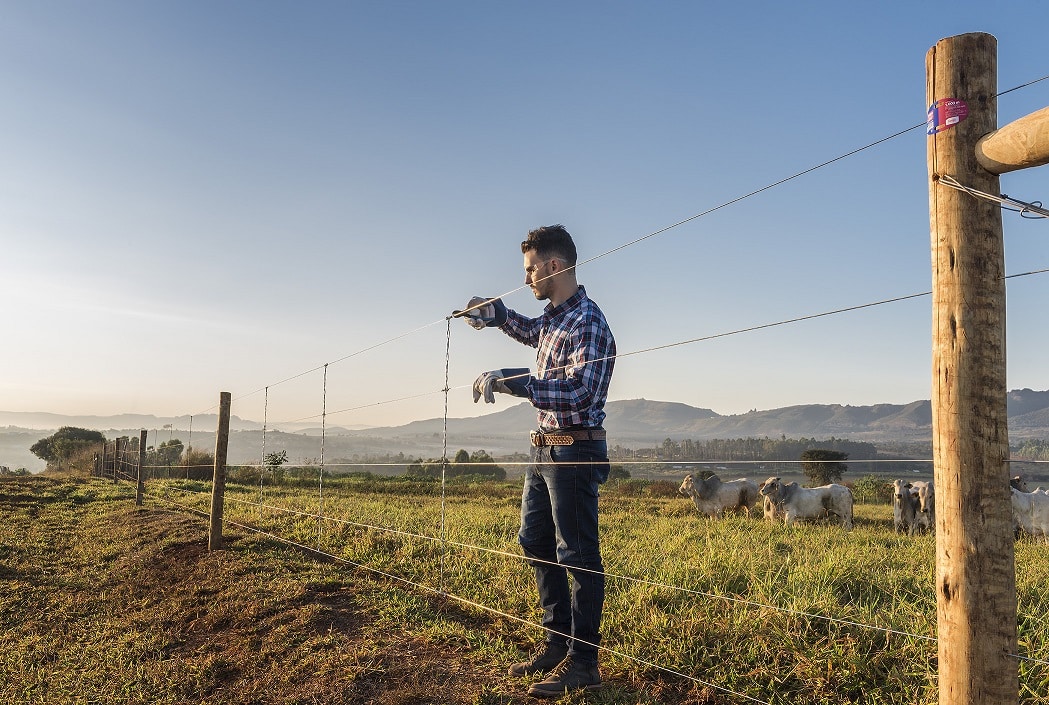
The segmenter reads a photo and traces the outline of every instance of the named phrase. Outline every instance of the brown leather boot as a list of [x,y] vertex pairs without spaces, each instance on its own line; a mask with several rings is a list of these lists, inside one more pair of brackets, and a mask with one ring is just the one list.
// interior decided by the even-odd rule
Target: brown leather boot
[[569,655],[551,671],[547,678],[531,686],[528,691],[528,695],[538,697],[559,697],[570,691],[579,690],[596,690],[602,687],[600,675],[597,664],[589,665],[577,663]]
[[508,669],[511,676],[523,676],[547,673],[560,663],[567,655],[568,649],[567,645],[544,642],[536,648],[529,661],[514,664]]

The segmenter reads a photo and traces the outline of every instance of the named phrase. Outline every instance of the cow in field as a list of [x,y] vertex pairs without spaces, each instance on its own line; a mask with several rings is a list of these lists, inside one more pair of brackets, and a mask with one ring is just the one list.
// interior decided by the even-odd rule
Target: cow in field
[[911,483],[912,485],[912,492],[916,494],[918,501],[918,505],[916,513],[916,522],[918,530],[927,530],[931,533],[935,533],[935,495],[933,482],[929,481],[915,481]]
[[784,515],[782,508],[777,506],[773,500],[769,496],[765,495],[763,498],[763,514],[766,521],[774,522],[779,519],[782,519]]
[[679,489],[680,493],[691,498],[699,512],[709,517],[720,517],[725,511],[734,510],[749,514],[749,510],[756,502],[759,495],[757,484],[750,479],[740,479],[723,482],[715,473],[705,477],[698,474],[690,474],[685,477]]
[[893,508],[894,528],[897,533],[907,532],[909,535],[913,535],[917,528],[917,514],[919,503],[917,495],[913,490],[913,484],[897,478],[891,486],[893,490]]
[[760,494],[771,499],[774,505],[783,511],[785,525],[792,525],[796,519],[818,518],[829,513],[840,517],[844,527],[850,531],[853,527],[853,497],[851,491],[843,485],[831,484],[814,488],[803,488],[794,483],[783,483],[780,477],[770,477],[761,485]]
[[1010,478],[1010,487],[1025,493],[1029,492],[1028,485],[1026,481],[1019,475]]
[[1011,488],[1011,498],[1014,522],[1022,531],[1034,537],[1041,537],[1049,543],[1049,494],[1037,491],[1028,493]]

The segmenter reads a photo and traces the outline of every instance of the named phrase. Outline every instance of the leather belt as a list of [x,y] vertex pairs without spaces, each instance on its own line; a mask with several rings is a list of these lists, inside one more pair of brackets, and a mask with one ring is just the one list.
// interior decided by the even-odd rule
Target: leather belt
[[530,444],[536,447],[572,445],[576,440],[583,441],[590,440],[597,441],[606,440],[606,431],[602,429],[561,429],[547,432],[539,431],[530,431]]

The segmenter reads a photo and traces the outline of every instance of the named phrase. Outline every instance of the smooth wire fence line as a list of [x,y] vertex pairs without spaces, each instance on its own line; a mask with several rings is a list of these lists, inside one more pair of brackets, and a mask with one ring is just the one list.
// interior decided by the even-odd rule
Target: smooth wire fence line
[[[787,614],[851,626],[930,641],[936,641],[935,637],[924,636],[884,627],[810,613],[748,600],[744,600],[632,576],[580,568],[572,569],[595,574],[604,574],[607,578],[618,579],[645,585],[664,588],[688,594],[710,598],[747,606],[758,607]],[[494,555],[511,558],[524,561],[524,557],[519,554],[427,535],[410,532],[390,527],[353,521],[305,511],[296,510],[275,505],[258,503],[233,497],[225,497],[227,502],[260,508],[310,519],[326,520],[337,524],[389,533],[465,549],[470,549]],[[558,566],[562,564],[531,558],[532,562]]]
[[648,666],[657,670],[689,680],[693,682],[749,701],[766,705],[772,705],[772,701],[761,700],[679,671],[597,644],[579,639],[571,635],[551,630],[524,618],[495,609],[481,603],[375,568],[366,564],[361,563],[314,548],[248,525],[231,522],[230,524],[268,537],[276,541],[329,558],[334,560],[432,593],[498,616],[529,626],[542,628],[546,631],[593,646],[598,649],[636,663]]
[[[550,372],[562,371],[570,367],[580,367],[584,365],[649,353],[741,334],[805,321],[908,300],[931,295],[931,290],[881,300],[792,318],[678,341],[651,347],[549,369]],[[472,383],[452,387],[448,387],[399,398],[365,404],[327,412],[329,416],[399,402],[472,387]],[[275,423],[282,425],[320,418],[320,414],[316,414]],[[505,378],[516,379],[528,376],[523,374]]]
[[[808,168],[804,169],[730,200],[632,240],[578,263],[573,268],[590,263],[650,239],[673,229],[730,206],[830,165],[892,140],[926,125],[925,121],[901,130]],[[335,364],[352,358],[419,332],[439,323],[443,320],[450,320],[451,316],[441,318],[341,357],[331,362],[322,364],[235,398],[239,400],[320,370],[330,364]],[[1048,75],[1018,85],[997,94],[1001,96],[1036,84],[1049,78]],[[523,290],[526,286],[519,286],[493,298],[500,298]],[[213,405],[198,413],[205,413],[218,407]],[[473,309],[458,311],[460,315]],[[484,304],[477,304],[474,309]]]
[[[513,614],[507,613],[461,596],[355,561],[339,556],[244,523],[226,519],[224,523],[261,535],[283,544],[348,565],[355,567],[403,584],[420,589],[474,608],[532,627],[545,628],[541,625]],[[611,654],[690,681],[751,702],[772,705],[771,701],[761,700],[677,670],[601,645],[578,640]],[[207,513],[166,499],[150,492],[150,495],[165,503],[183,508],[206,517]],[[419,538],[434,540],[429,537],[412,534],[405,534]],[[565,634],[547,629],[567,638],[573,638],[571,634]],[[290,513],[304,514],[299,511]]]
[[[937,638],[850,620],[843,619],[716,594],[634,576],[580,568],[571,568],[581,572],[603,574],[605,578],[665,589],[684,594],[816,620],[930,642],[938,642]],[[335,524],[383,532],[440,544],[444,547],[467,549],[528,563],[522,555],[500,550],[402,530],[394,528],[343,519],[266,504],[256,503],[227,496],[229,503],[240,504],[310,519],[326,520]],[[227,520],[226,523],[266,535],[276,540],[368,570],[405,583],[431,591],[535,627],[543,627],[538,624],[429,586],[311,547],[249,525]],[[743,697],[749,697],[679,672],[606,647],[597,647],[632,661]],[[1007,654],[1019,660],[1049,666],[1049,661],[1019,654]],[[557,566],[562,564],[531,558],[531,562]],[[197,513],[208,515],[200,510],[193,509]],[[200,492],[186,491],[192,494],[205,494]]]
[[[671,230],[805,175],[912,131],[927,124],[922,122],[865,145],[766,185],[701,212],[661,228],[573,265],[571,269],[590,263],[650,239]],[[441,318],[341,357],[331,362],[318,365],[308,370],[292,375],[272,384],[266,385],[246,394],[237,396],[234,400],[239,400],[318,371],[331,364],[339,363],[414,334],[452,318],[450,314]],[[525,289],[527,285],[521,285],[487,301],[513,294]],[[460,315],[479,307],[483,303],[459,312]],[[213,405],[197,414],[213,410],[218,406]],[[537,281],[542,281],[554,275],[549,275]]]
[[[854,310],[858,308],[864,308],[869,306],[878,305],[885,303],[913,298],[920,296],[925,296],[930,294],[932,292],[922,292],[924,293],[910,295],[905,297],[901,297],[880,302],[878,302],[857,307],[852,307],[845,309],[839,309],[835,311],[827,312],[798,318],[771,324],[767,324],[739,330],[740,331],[733,331],[729,333],[724,333],[712,336],[707,336],[665,345],[655,347],[630,353],[626,353],[619,355],[620,357],[624,356],[633,355],[650,352],[680,345],[683,345],[698,342],[702,340],[708,340],[726,335],[728,335],[766,328],[776,325],[783,325],[787,323],[792,323],[813,318],[837,313],[841,313],[845,311]],[[644,237],[638,239],[628,244],[612,250],[608,252],[586,261],[589,262],[628,246],[635,244],[655,235],[692,220],[718,209],[716,208],[709,211],[697,215],[668,227]],[[326,374],[327,368],[330,363],[325,363],[324,365],[286,379],[281,381],[279,383],[300,377],[306,374],[322,369],[325,371],[325,396],[326,394]],[[778,184],[790,179],[786,179],[764,188],[747,195],[718,207],[718,208],[737,202],[742,199]],[[320,469],[319,485],[321,494],[320,497],[321,503],[323,508],[323,472],[324,468],[323,459]],[[447,407],[447,395],[451,388],[446,380],[445,387],[441,390],[446,396],[446,409]],[[444,481],[444,474],[442,471],[442,516],[443,512],[444,501],[443,496],[445,484]],[[416,331],[410,331],[394,338],[391,340],[400,339]],[[328,414],[326,407],[320,415],[322,419],[326,419]],[[354,353],[339,359],[342,361],[360,353]],[[322,454],[323,456],[324,433],[322,427],[322,435],[321,439],[322,449]],[[369,350],[385,344],[385,342],[366,348]],[[318,537],[319,539],[319,526],[322,514],[318,514]],[[447,467],[447,449],[445,449],[445,455],[444,466]],[[353,409],[345,409],[335,412],[330,413],[342,413]],[[448,336],[450,339],[450,323],[447,323],[448,331]],[[812,169],[800,173],[794,176],[799,176],[802,174],[812,170]],[[445,445],[447,442],[447,428],[445,434]],[[304,420],[307,418],[318,418],[314,415],[300,420]],[[427,394],[420,395],[414,395],[414,398],[420,396],[427,396]],[[269,387],[264,387],[263,389],[268,392]],[[445,411],[446,422],[447,424],[447,410]],[[434,324],[428,324],[422,328],[428,327]],[[825,162],[821,167],[832,162]],[[450,318],[446,317],[445,320],[450,322]],[[849,155],[844,155],[838,159],[840,159]],[[374,406],[378,404],[371,404],[367,406]],[[354,407],[354,409],[358,408],[365,408],[363,407]],[[442,527],[444,526],[443,519],[442,521]],[[524,287],[519,287],[516,291]],[[915,126],[919,128],[920,124]],[[915,128],[909,128],[908,131]],[[830,161],[838,161],[836,159]],[[820,167],[812,167],[814,169]],[[587,361],[591,363],[595,361]],[[1016,276],[1023,276],[1021,275],[1013,275]],[[873,146],[872,144],[867,146]],[[261,389],[257,391],[263,391]],[[244,397],[238,397],[239,399]],[[851,154],[856,152],[852,152]]]
[[[570,364],[548,370],[554,372],[600,362],[650,353],[776,327],[800,323],[807,321],[910,300],[932,295],[932,290],[879,300],[781,320],[682,340],[595,359]],[[326,412],[330,416],[411,400],[473,387],[472,383],[449,387],[445,387],[398,398],[374,402]],[[1005,276],[1003,280],[1049,273],[1049,267]],[[274,423],[275,426],[301,422],[320,418],[321,414],[316,414]],[[523,374],[507,377],[506,379],[519,379],[529,375]]]
[[[748,600],[744,600],[632,576],[589,569],[572,567],[572,570],[604,576],[608,579],[616,579],[643,585],[663,588],[682,593],[709,598],[746,606],[763,608],[772,611],[834,623],[851,626],[929,641],[936,641],[935,637],[914,634],[893,629],[786,608]],[[305,512],[265,504],[264,508],[309,518],[322,518],[337,524],[397,534],[459,548],[475,550],[492,555],[510,558],[530,564],[536,563],[559,567],[567,567],[555,561],[546,561],[538,558],[526,560],[523,555],[486,547],[449,540],[444,538],[408,532],[388,527],[352,521],[328,516],[321,517]],[[236,499],[227,498],[228,501],[254,506],[254,503]]]

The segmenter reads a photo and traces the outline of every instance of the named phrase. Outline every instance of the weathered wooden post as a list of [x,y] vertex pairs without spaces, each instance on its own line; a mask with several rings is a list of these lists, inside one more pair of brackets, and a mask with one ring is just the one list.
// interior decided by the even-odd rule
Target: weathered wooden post
[[136,505],[141,506],[143,502],[144,486],[144,481],[143,470],[147,437],[147,430],[141,430],[139,439],[137,467],[137,482]]
[[213,484],[210,521],[209,546],[209,551],[220,550],[222,541],[222,527],[224,500],[224,490],[228,444],[231,398],[231,394],[227,392],[221,392],[214,461]]
[[967,187],[998,195],[999,178],[981,167],[976,158],[977,141],[997,128],[996,38],[985,33],[970,33],[940,40],[926,55],[927,103],[930,107],[927,147],[933,276],[932,418],[936,523],[936,580],[938,625],[939,701],[941,705],[1017,705],[1018,679],[1015,571],[1008,468],[1004,254],[1000,205],[938,183],[940,178],[948,175]]
[[122,454],[124,450],[122,442],[124,438],[117,438],[114,442],[114,447],[115,447],[112,466],[112,473],[111,478],[113,483],[117,483],[119,468],[123,458]]

